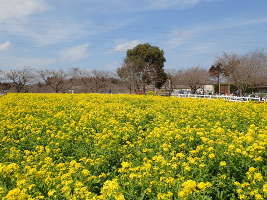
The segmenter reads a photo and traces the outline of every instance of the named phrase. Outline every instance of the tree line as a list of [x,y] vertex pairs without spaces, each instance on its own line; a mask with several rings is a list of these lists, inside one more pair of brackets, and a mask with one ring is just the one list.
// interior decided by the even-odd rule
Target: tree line
[[205,85],[210,84],[216,84],[218,87],[218,91],[220,91],[220,86],[222,83],[232,85],[239,94],[239,95],[243,95],[246,93],[250,93],[252,89],[261,86],[267,86],[267,54],[263,51],[254,51],[248,53],[244,55],[240,55],[233,53],[224,53],[215,60],[213,65],[206,69],[199,67],[192,67],[188,69],[184,70],[176,71],[170,71],[169,76],[174,86],[177,85],[182,84],[187,86],[191,89],[192,93],[196,93],[197,89],[201,88]]
[[39,70],[31,68],[25,67],[21,69],[12,69],[1,72],[1,77],[0,90],[4,91],[23,92],[45,92],[64,93],[68,93],[73,91],[81,93],[110,93],[116,91],[124,90],[124,82],[118,79],[115,73],[96,70],[90,70],[84,69],[74,68],[67,70],[55,70],[47,69]]
[[111,72],[96,70],[90,70],[77,68],[73,68],[68,70],[56,70],[46,69],[38,70],[28,67],[17,69],[4,70],[0,71],[0,90],[5,91],[28,92],[70,92],[74,91],[80,93],[141,93],[145,94],[149,89],[158,90],[162,88],[166,88],[171,91],[181,84],[190,88],[192,93],[196,93],[198,89],[203,88],[204,85],[213,84],[217,84],[219,92],[222,83],[226,84],[230,84],[234,86],[241,96],[246,93],[251,89],[260,86],[267,85],[267,54],[263,51],[255,51],[242,55],[231,53],[224,53],[214,60],[214,64],[207,69],[197,66],[192,67],[184,70],[166,70],[164,65],[166,61],[164,51],[158,47],[147,44],[140,44],[133,48],[128,50],[122,65],[115,72]]

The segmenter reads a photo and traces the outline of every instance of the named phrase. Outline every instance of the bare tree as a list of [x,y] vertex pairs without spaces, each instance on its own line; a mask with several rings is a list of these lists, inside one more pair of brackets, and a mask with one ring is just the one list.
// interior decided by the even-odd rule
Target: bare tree
[[16,90],[16,92],[26,92],[28,91],[28,87],[32,82],[34,80],[34,76],[32,70],[28,68],[25,68],[21,69],[12,69],[8,71],[4,72],[4,77],[6,81],[11,83],[14,87]]
[[243,95],[247,91],[249,87],[254,87],[263,83],[267,78],[266,74],[267,74],[266,70],[267,66],[267,61],[266,54],[263,53],[265,52],[259,51],[254,51],[242,56],[236,54],[230,53],[225,53],[218,59],[221,64],[222,62],[222,65],[224,69],[224,73],[226,77],[228,77],[231,82],[238,88],[239,94],[239,95]]
[[4,80],[4,74],[5,74],[3,70],[0,70],[0,81],[3,80]]
[[243,56],[242,55],[241,64],[244,67],[242,68],[246,68],[247,76],[249,83],[250,86],[254,87],[258,85],[263,84],[264,80],[266,81],[267,79],[266,73],[267,71],[267,55],[262,51],[253,51],[255,52],[251,52]]
[[7,83],[5,82],[1,83],[0,81],[0,92],[6,92],[12,87],[11,83]]
[[140,90],[142,86],[142,82],[139,77],[138,73],[138,69],[137,68],[134,64],[134,63],[126,59],[125,60],[123,66],[117,69],[117,73],[120,78],[128,83],[128,88],[130,92],[130,94],[134,92],[136,92]]
[[84,87],[86,92],[105,92],[108,90],[110,90],[111,84],[111,76],[109,72],[94,70],[84,70],[77,68],[73,68],[71,74],[72,74],[72,78],[78,82],[80,82]]
[[109,73],[104,71],[93,70],[91,73],[92,73],[92,78],[91,76],[92,84],[93,88],[92,88],[94,92],[98,92],[102,90],[106,90],[107,88],[110,84],[109,77]]
[[75,68],[71,68],[68,72],[67,74],[66,72],[66,85],[68,85],[69,89],[74,90],[74,86],[80,86],[82,85],[80,80],[81,78],[81,74],[83,74],[82,70],[80,68],[76,67]]
[[183,71],[180,75],[180,80],[183,84],[189,86],[192,92],[192,93],[196,93],[197,90],[201,88],[207,83],[208,79],[208,73],[206,70],[199,67],[193,67]]
[[221,91],[221,79],[224,73],[224,71],[222,63],[218,62],[217,63],[211,66],[209,70],[209,75],[214,78],[217,79],[218,88],[219,94]]
[[59,71],[53,70],[43,70],[45,71],[40,71],[39,73],[41,77],[41,78],[47,86],[48,86],[57,93],[65,91],[67,89],[66,84],[66,80],[67,74],[62,70],[57,70]]
[[249,85],[249,81],[247,75],[247,69],[243,66],[242,65],[242,60],[241,56],[232,53],[228,54],[229,53],[224,53],[223,56],[219,57],[219,62],[223,64],[222,65],[224,69],[224,73],[225,75],[231,82],[233,84],[237,87],[240,95],[244,95],[243,94],[247,89]]
[[168,69],[170,70],[166,70],[167,76],[168,76],[169,86],[169,87],[172,92],[173,90],[176,86],[184,84],[182,81],[182,76],[181,76],[183,72],[182,70]]

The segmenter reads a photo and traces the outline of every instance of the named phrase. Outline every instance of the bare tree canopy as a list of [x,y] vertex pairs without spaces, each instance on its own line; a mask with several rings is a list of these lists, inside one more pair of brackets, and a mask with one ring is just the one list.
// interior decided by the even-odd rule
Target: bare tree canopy
[[138,72],[137,67],[134,63],[127,59],[124,60],[123,66],[117,69],[117,73],[120,78],[128,83],[128,88],[131,94],[133,91],[136,92],[136,90],[140,90],[141,88],[142,83],[138,76]]
[[244,69],[245,67],[247,72],[247,77],[249,80],[250,87],[251,86],[255,86],[263,84],[266,84],[267,78],[267,55],[262,51],[256,51],[249,53],[241,57],[241,67],[242,65]]
[[34,79],[34,75],[31,70],[31,69],[24,67],[26,68],[20,69],[12,69],[3,73],[3,77],[6,81],[11,83],[14,87],[16,90],[16,92],[27,92],[28,90],[28,86],[32,83]]
[[93,70],[83,70],[78,68],[74,68],[73,70],[72,68],[72,77],[78,81],[82,83],[82,84],[85,88],[85,92],[99,92],[103,91],[107,89],[107,87],[111,85],[111,80],[112,76],[111,73],[103,71]]
[[65,80],[67,76],[67,74],[62,70],[57,70],[59,71],[53,70],[44,70],[39,72],[41,78],[47,86],[48,86],[57,93],[65,91],[67,88],[65,84]]
[[180,73],[182,74],[179,75],[180,81],[180,82],[187,86],[191,88],[192,93],[196,93],[196,92],[198,89],[203,87],[207,83],[209,79],[207,70],[203,69],[199,67],[192,67],[188,69]]
[[230,80],[230,82],[238,88],[240,95],[242,95],[246,92],[249,87],[254,87],[262,84],[266,84],[267,76],[267,55],[262,51],[255,51],[244,55],[239,55],[231,53],[225,53],[220,57],[218,58],[217,62],[220,62],[224,71],[224,75]]

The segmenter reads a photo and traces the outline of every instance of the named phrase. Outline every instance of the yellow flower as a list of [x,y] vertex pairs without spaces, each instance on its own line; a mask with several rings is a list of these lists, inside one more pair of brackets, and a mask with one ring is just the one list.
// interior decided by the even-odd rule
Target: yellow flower
[[208,182],[204,183],[205,182],[201,182],[197,184],[197,187],[201,190],[205,190],[207,188],[212,186],[212,184]]
[[210,159],[215,158],[215,154],[213,153],[209,154],[208,156]]
[[[128,198],[136,199],[143,193],[150,199],[200,199],[205,196],[216,196],[216,191],[210,188],[216,183],[220,188],[228,184],[233,190],[226,191],[228,196],[234,196],[238,199],[267,199],[267,185],[264,175],[264,158],[267,144],[266,105],[253,103],[233,103],[220,100],[170,98],[154,96],[87,94],[9,94],[0,97],[0,143],[1,148],[0,177],[0,199],[7,200],[34,200],[59,198],[77,200],[81,199],[100,200],[123,200]],[[206,180],[210,175],[210,170],[216,159],[221,170],[227,167],[226,173],[216,173],[211,180]],[[78,85],[81,80],[75,80],[72,86],[78,89]],[[233,167],[240,178],[236,179],[233,173]],[[248,165],[253,163],[245,173],[243,167]],[[167,191],[176,191],[175,195]],[[11,180],[11,185],[5,181]],[[236,180],[241,181],[231,183]]]
[[54,190],[50,190],[49,189],[48,194],[49,197],[53,196],[56,191]]
[[124,195],[120,193],[115,196],[115,200],[125,200]]
[[193,180],[189,180],[185,182],[182,185],[182,189],[178,194],[181,198],[182,196],[182,198],[187,196],[195,191],[196,191],[197,187],[197,182]]
[[119,185],[117,181],[117,179],[112,179],[114,180],[109,180],[105,182],[101,191],[102,193],[107,195],[111,194],[115,192],[119,189]]
[[121,163],[122,167],[123,168],[128,168],[132,165],[128,162],[123,162]]
[[235,181],[234,184],[236,186],[240,186],[241,184],[237,181]]
[[89,176],[90,174],[90,173],[87,169],[83,169],[82,172],[83,175],[85,176]]
[[26,189],[22,189],[22,190],[18,188],[16,188],[14,189],[9,191],[5,198],[5,199],[10,200],[25,200],[32,199],[30,195],[26,193]]
[[179,158],[184,158],[186,156],[182,153],[178,153],[175,155]]
[[239,197],[240,200],[244,200],[248,199],[246,195],[242,194],[240,194]]
[[256,168],[252,167],[249,168],[249,173],[252,173],[256,171]]
[[267,193],[267,184],[266,182],[263,186],[263,191],[266,195]]
[[157,195],[157,199],[160,200],[168,200],[172,199],[173,193],[171,192],[167,192],[169,193],[158,193]]
[[185,171],[191,171],[191,167],[187,165],[184,167]]
[[207,166],[203,163],[202,163],[198,166],[202,168],[206,167]]
[[257,200],[264,200],[262,196],[263,195],[257,194],[256,193],[255,198]]
[[257,181],[262,181],[263,179],[262,175],[260,174],[262,173],[255,173],[254,175],[254,179]]
[[179,197],[183,198],[187,196],[186,192],[182,190],[182,192],[181,190],[178,194]]

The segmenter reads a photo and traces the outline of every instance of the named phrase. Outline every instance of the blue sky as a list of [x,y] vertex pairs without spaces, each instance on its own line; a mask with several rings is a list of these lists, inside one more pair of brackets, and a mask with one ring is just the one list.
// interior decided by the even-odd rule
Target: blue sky
[[0,68],[4,69],[28,66],[39,68],[62,69],[74,67],[103,70],[114,70],[121,65],[127,49],[133,47],[139,43],[150,43],[158,46],[164,50],[167,61],[165,65],[166,69],[183,69],[193,66],[209,67],[216,58],[224,52],[233,52],[243,54],[253,50],[266,49],[267,43],[267,0],[261,0],[128,0],[0,0]]

